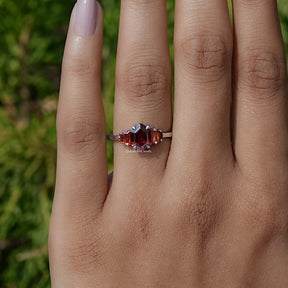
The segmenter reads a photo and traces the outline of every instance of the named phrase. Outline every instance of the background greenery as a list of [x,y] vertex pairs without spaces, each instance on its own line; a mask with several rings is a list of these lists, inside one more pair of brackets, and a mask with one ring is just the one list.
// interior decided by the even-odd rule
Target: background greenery
[[[47,243],[49,219],[53,194],[55,175],[56,138],[55,121],[58,93],[61,60],[70,12],[75,0],[26,0],[8,1],[0,0],[0,125],[0,287],[7,288],[34,288],[50,288],[48,264]],[[119,0],[105,0],[101,1],[105,14],[103,58],[103,97],[106,111],[107,123],[107,129],[110,133],[112,129],[112,122],[114,83],[114,74],[118,27],[120,4]],[[288,50],[288,0],[279,0],[280,15],[287,52]],[[173,49],[172,45],[174,16],[174,0],[169,0],[167,5],[170,46],[173,61]],[[111,143],[108,147],[108,162],[111,170],[113,154]]]

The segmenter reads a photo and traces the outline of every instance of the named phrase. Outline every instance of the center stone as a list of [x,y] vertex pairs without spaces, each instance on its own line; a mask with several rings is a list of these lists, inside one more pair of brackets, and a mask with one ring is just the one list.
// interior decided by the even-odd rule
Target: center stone
[[151,134],[151,129],[142,124],[139,124],[135,127],[136,128],[131,130],[131,145],[134,149],[143,151],[146,150],[150,149],[151,145],[152,145]]

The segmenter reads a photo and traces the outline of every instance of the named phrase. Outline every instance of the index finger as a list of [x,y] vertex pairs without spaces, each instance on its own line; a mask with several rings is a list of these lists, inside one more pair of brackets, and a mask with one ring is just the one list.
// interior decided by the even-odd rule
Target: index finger
[[105,123],[104,110],[101,95],[100,79],[101,61],[103,20],[101,6],[94,0],[79,0],[73,9],[63,60],[61,85],[57,121],[58,144],[57,182],[56,184],[55,201],[61,208],[61,212],[70,215],[78,211],[82,214],[83,210],[93,212],[101,208],[106,196],[108,183],[107,177]]

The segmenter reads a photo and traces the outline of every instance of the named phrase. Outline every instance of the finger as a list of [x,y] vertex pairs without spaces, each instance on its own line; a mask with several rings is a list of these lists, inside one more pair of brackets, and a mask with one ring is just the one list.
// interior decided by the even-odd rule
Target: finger
[[248,1],[234,0],[235,46],[235,100],[234,108],[235,112],[234,124],[235,128],[234,143],[236,156],[240,164],[244,161],[246,167],[250,167],[254,170],[255,166],[246,164],[248,160],[252,163],[258,163],[262,168],[267,167],[267,161],[273,161],[280,164],[286,158],[288,143],[288,131],[286,83],[286,67],[284,46],[278,17],[277,4],[277,0],[260,0]]
[[[228,157],[232,157],[230,143],[229,120],[230,116],[231,86],[232,31],[229,16],[227,0],[201,1],[180,0],[176,2],[174,43],[175,59],[175,101],[173,131],[173,139],[169,161],[174,164],[180,158],[195,165],[202,165],[204,161],[212,161],[217,157],[226,158],[222,155],[227,152]],[[177,162],[182,166],[181,160]]]
[[100,5],[94,0],[78,0],[72,14],[63,61],[59,105],[57,119],[58,143],[58,154],[55,208],[60,209],[61,213],[65,215],[94,213],[100,209],[106,196],[108,182],[107,178],[105,132],[105,121],[101,94],[100,79],[103,19]]
[[[140,1],[126,0],[121,2],[121,11],[118,46],[116,72],[116,89],[114,113],[114,132],[118,133],[124,130],[129,130],[134,126],[140,123],[165,130],[170,130],[172,118],[171,114],[171,98],[170,85],[171,73],[166,14],[166,0]],[[162,144],[156,145],[151,149],[151,153],[127,153],[128,148],[118,143],[115,146],[114,171],[114,178],[123,177],[123,173],[126,173],[132,177],[141,170],[141,175],[150,175],[162,173],[166,162],[169,148],[169,140]]]

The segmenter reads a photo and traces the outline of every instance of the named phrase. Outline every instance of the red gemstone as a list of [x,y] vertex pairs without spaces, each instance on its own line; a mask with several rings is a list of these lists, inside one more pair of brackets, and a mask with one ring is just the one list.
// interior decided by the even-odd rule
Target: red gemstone
[[148,127],[142,124],[138,124],[135,128],[131,130],[131,133],[134,134],[134,139],[133,139],[131,144],[134,149],[142,151],[150,149],[151,145],[152,145],[151,138],[151,129]]
[[120,142],[121,142],[127,145],[131,145],[132,141],[131,136],[132,136],[130,131],[126,131],[120,134]]
[[161,140],[162,142],[163,136],[163,135],[162,131],[161,131],[157,129],[153,129],[151,132],[152,139],[152,143],[154,144],[158,144]]
[[126,131],[120,134],[120,139],[118,140],[124,144],[131,146],[136,150],[142,151],[148,150],[150,149],[152,144],[156,144],[162,141],[163,135],[162,131],[161,131],[157,129],[152,129],[148,126],[146,126],[140,123],[135,127],[133,127],[131,131]]

